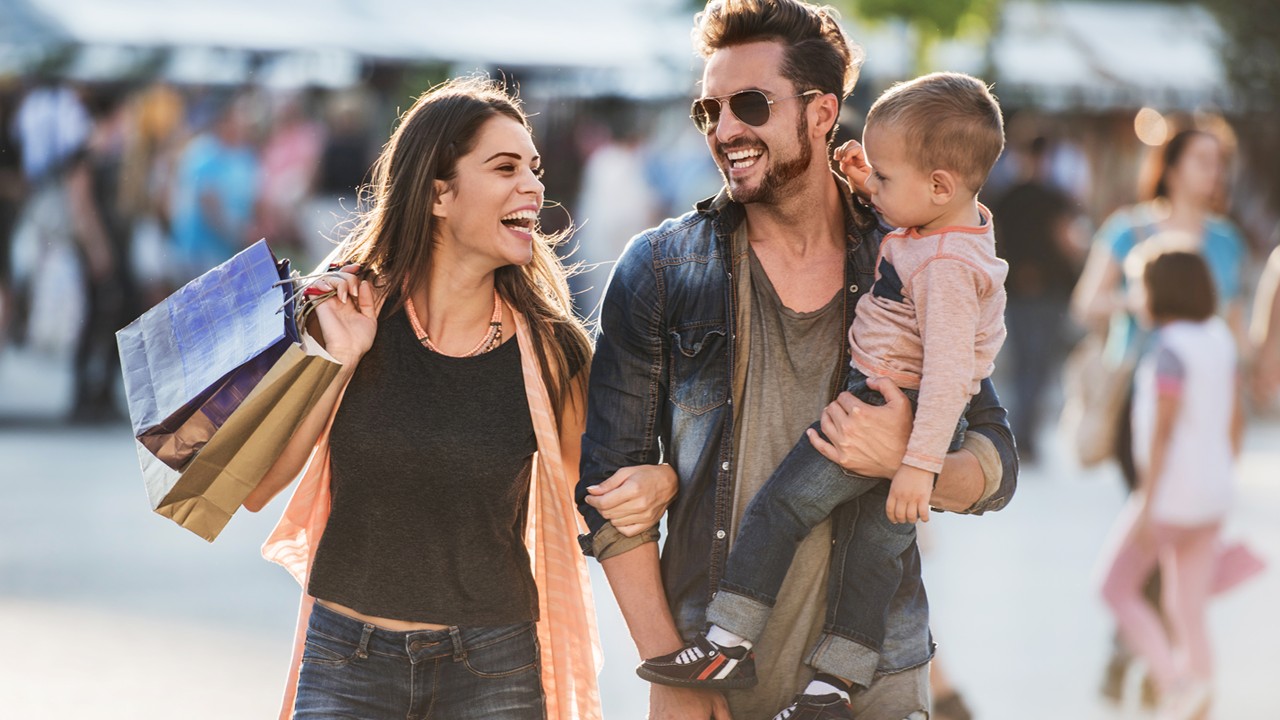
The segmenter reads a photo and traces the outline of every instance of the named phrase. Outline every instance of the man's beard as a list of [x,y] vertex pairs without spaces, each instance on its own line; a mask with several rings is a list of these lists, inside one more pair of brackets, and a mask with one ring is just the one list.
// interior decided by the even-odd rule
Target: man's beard
[[796,126],[797,154],[791,158],[778,158],[770,148],[769,155],[773,164],[768,168],[757,187],[735,189],[729,179],[728,169],[721,169],[730,199],[742,204],[777,204],[789,184],[803,175],[812,159],[813,150],[807,136],[807,117],[802,113]]

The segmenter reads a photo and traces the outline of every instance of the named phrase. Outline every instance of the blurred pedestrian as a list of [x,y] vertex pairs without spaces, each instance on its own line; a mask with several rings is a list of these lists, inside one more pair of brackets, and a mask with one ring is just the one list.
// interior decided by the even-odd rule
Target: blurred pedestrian
[[37,84],[29,90],[21,102],[14,120],[14,131],[22,147],[21,161],[26,180],[34,186],[56,179],[68,159],[83,147],[92,126],[91,120],[76,90],[68,85],[37,79]]
[[650,183],[647,156],[638,122],[630,116],[637,111],[616,99],[602,108],[609,120],[608,138],[591,152],[584,165],[575,218],[580,227],[574,236],[578,249],[571,259],[585,264],[582,271],[573,277],[574,299],[580,315],[590,323],[598,319],[598,306],[612,268],[630,237],[640,228],[648,227],[657,220],[658,199]]
[[600,717],[594,658],[599,652],[585,564],[578,548],[572,510],[590,348],[585,330],[572,314],[563,269],[537,222],[543,203],[542,164],[521,107],[496,84],[480,79],[453,80],[426,93],[407,111],[376,164],[370,205],[339,254],[348,264],[313,287],[337,293],[317,306],[319,338],[344,368],[244,505],[255,512],[307,468],[263,554],[291,570],[305,590],[292,676],[281,718],[394,718],[435,716],[460,719]]
[[0,351],[4,348],[9,335],[10,320],[15,312],[11,273],[12,249],[12,239],[18,216],[26,191],[22,170],[21,148],[16,139],[13,122],[18,106],[17,84],[0,78]]
[[1010,265],[1006,285],[1008,297],[1006,316],[1010,339],[1005,355],[1013,367],[1013,404],[1010,417],[1022,462],[1035,462],[1039,449],[1038,437],[1044,394],[1051,379],[1057,377],[1064,352],[1064,338],[1070,295],[1083,260],[1084,248],[1075,240],[1073,229],[1080,213],[1077,202],[1049,181],[1049,143],[1046,137],[1036,136],[1021,155],[1021,180],[992,203],[992,215],[1000,220],[995,226],[997,253]]
[[177,252],[179,281],[191,279],[229,258],[253,240],[251,235],[261,175],[259,158],[250,141],[248,96],[237,96],[224,106],[212,129],[195,136],[182,152],[175,178],[171,203],[174,239]]
[[119,359],[114,334],[138,314],[138,304],[129,257],[132,218],[127,215],[121,200],[121,173],[124,144],[124,94],[108,87],[90,94],[87,105],[93,124],[89,139],[71,162],[65,180],[74,236],[79,250],[85,290],[85,314],[79,330],[73,362],[74,380],[73,403],[70,418],[73,422],[107,422],[124,418],[114,399],[119,383]]
[[[1224,160],[1221,144],[1212,133],[1188,129],[1176,134],[1161,148],[1153,152],[1143,173],[1140,203],[1115,212],[1096,233],[1085,267],[1072,295],[1072,315],[1084,328],[1103,329],[1106,334],[1105,360],[1114,365],[1131,364],[1143,351],[1146,336],[1129,310],[1123,266],[1128,254],[1155,234],[1168,231],[1181,232],[1189,250],[1202,255],[1210,270],[1216,296],[1215,314],[1224,318],[1234,338],[1242,337],[1241,277],[1245,250],[1243,239],[1233,224],[1218,213],[1224,179]],[[1113,450],[1127,488],[1132,491],[1138,485],[1132,446],[1130,392],[1126,389]],[[1102,694],[1118,700],[1130,658],[1121,642],[1116,642],[1103,679]],[[1148,584],[1148,596],[1156,602],[1160,597],[1158,571]]]
[[[1206,262],[1198,253],[1164,249],[1156,238],[1125,262],[1143,323],[1155,328],[1151,351],[1144,356],[1135,375],[1132,424],[1139,483],[1117,523],[1102,592],[1128,648],[1145,662],[1160,702],[1159,720],[1192,720],[1209,706],[1213,673],[1210,640],[1206,625],[1206,607],[1210,596],[1221,525],[1233,501],[1233,461],[1239,450],[1243,424],[1236,368],[1237,355],[1230,329],[1215,313],[1217,306],[1213,281]],[[1144,585],[1157,564],[1162,570],[1162,614],[1144,598]]]
[[9,274],[15,310],[10,333],[13,338],[60,351],[74,343],[72,327],[80,316],[81,298],[75,293],[74,240],[64,181],[69,160],[84,146],[92,124],[76,89],[48,77],[37,76],[23,97],[12,120],[12,136],[17,140],[26,194],[11,239],[13,246]]
[[342,236],[359,203],[360,188],[366,183],[373,157],[368,106],[373,99],[358,89],[346,89],[329,96],[326,110],[327,126],[311,196],[304,210],[305,219],[301,228],[303,244],[308,256],[317,261],[332,251],[337,238]]
[[262,165],[259,211],[254,235],[267,238],[278,253],[299,257],[303,254],[301,218],[304,206],[310,197],[324,142],[324,131],[321,125],[311,118],[309,99],[302,95],[292,94],[281,98],[261,154]]
[[1280,246],[1272,251],[1259,282],[1252,315],[1251,338],[1254,352],[1253,387],[1254,400],[1261,407],[1269,407],[1275,400],[1277,392],[1280,388]]
[[182,97],[174,88],[159,82],[141,91],[132,99],[121,178],[121,198],[125,211],[134,220],[130,247],[131,273],[137,286],[141,305],[149,308],[169,296],[180,279],[176,266],[178,260],[172,237],[172,220],[170,212],[170,191],[175,181],[178,159],[188,132],[184,123],[185,107]]

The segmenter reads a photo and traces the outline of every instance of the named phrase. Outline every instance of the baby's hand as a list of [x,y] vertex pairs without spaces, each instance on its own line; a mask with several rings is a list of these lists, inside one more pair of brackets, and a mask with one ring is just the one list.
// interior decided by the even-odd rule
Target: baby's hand
[[834,153],[834,158],[839,165],[841,171],[846,177],[859,195],[865,196],[869,195],[867,188],[867,180],[872,170],[871,166],[867,163],[864,150],[860,143],[855,140],[849,140],[840,146]]
[[933,487],[934,473],[907,465],[902,465],[893,477],[886,505],[886,513],[891,521],[897,523],[913,523],[918,520],[928,522],[929,518],[929,502]]

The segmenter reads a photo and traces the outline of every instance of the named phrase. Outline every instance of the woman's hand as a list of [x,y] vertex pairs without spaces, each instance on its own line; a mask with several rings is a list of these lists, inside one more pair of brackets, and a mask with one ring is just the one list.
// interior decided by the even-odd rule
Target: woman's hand
[[893,478],[900,467],[913,426],[913,416],[909,400],[894,383],[886,378],[873,378],[868,380],[868,386],[882,394],[887,402],[884,406],[876,406],[863,402],[848,392],[843,392],[823,410],[820,426],[826,439],[810,428],[806,431],[811,443],[825,457],[850,472],[867,477]]
[[359,280],[356,274],[359,270],[359,265],[347,265],[342,270],[329,273],[309,287],[305,292],[311,294],[335,293],[330,297],[319,302],[314,310],[319,326],[318,339],[329,354],[345,366],[357,362],[371,346],[376,332],[377,321],[373,286],[367,281]]
[[678,484],[676,474],[669,465],[641,465],[621,468],[605,481],[587,488],[589,494],[585,501],[600,512],[605,519],[610,520],[616,529],[625,536],[632,537],[655,525],[664,513],[677,492]]

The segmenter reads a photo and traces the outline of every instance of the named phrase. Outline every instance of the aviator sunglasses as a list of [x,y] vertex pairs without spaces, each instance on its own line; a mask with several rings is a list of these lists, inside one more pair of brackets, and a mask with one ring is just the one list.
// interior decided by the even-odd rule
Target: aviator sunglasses
[[759,127],[767,123],[770,117],[770,106],[776,102],[823,93],[819,90],[813,89],[797,95],[771,100],[760,90],[746,90],[726,96],[701,98],[693,102],[690,116],[698,130],[705,135],[710,134],[718,124],[723,106],[727,101],[730,110],[740,121],[750,126]]

